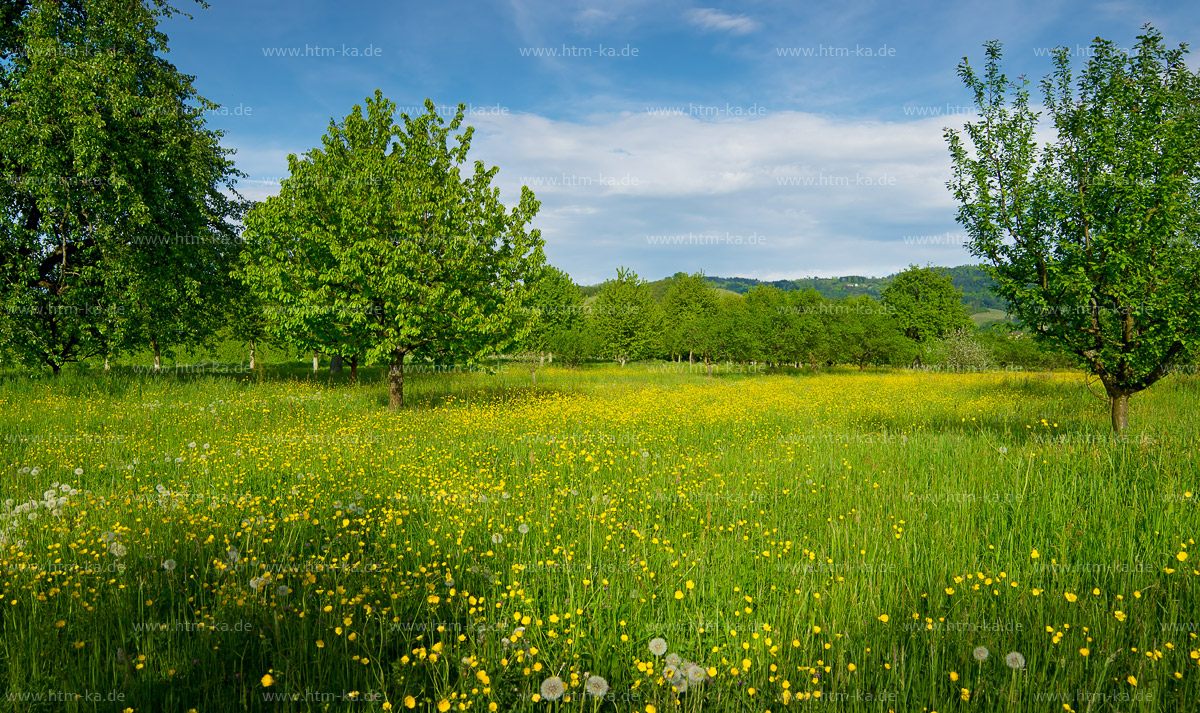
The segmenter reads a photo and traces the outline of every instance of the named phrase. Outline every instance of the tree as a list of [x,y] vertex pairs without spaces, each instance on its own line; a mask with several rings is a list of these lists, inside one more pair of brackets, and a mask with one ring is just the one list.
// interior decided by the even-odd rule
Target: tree
[[1072,74],[1069,47],[1054,53],[1054,71],[1040,83],[1057,138],[1040,150],[1035,135],[1039,114],[1029,106],[1028,81],[1012,82],[1001,72],[1001,44],[995,41],[985,44],[986,66],[981,78],[964,58],[957,72],[972,93],[982,118],[964,127],[971,151],[956,130],[945,131],[954,166],[949,186],[960,205],[958,220],[968,232],[971,253],[987,260],[996,290],[1037,339],[1065,349],[1103,383],[1110,402],[1111,426],[1118,435],[1128,426],[1128,399],[1165,376],[1176,361],[1197,345],[1200,334],[1200,248],[1198,244],[1200,180],[1200,78],[1185,66],[1185,46],[1168,51],[1159,32],[1147,25],[1130,55],[1099,37],[1092,43],[1090,60],[1077,80]]
[[786,293],[787,317],[783,333],[784,359],[798,365],[807,361],[813,371],[818,371],[821,363],[836,360],[837,344],[833,336],[837,332],[842,316],[832,303],[814,289]]
[[721,294],[716,296],[713,308],[706,313],[700,327],[699,345],[708,369],[708,375],[712,376],[712,362],[724,359],[731,361],[749,361],[748,352],[749,325],[745,298],[736,294]]
[[935,365],[940,369],[952,372],[976,372],[988,370],[992,365],[992,357],[986,345],[981,341],[973,330],[958,329],[925,345],[929,363]]
[[227,305],[226,316],[229,321],[228,330],[230,336],[246,345],[248,349],[248,368],[252,370],[256,368],[259,348],[271,341],[272,334],[268,308],[256,293],[246,287],[243,283],[235,282],[241,289],[233,294]]
[[751,334],[750,341],[750,349],[753,360],[769,363],[773,366],[789,360],[790,352],[787,341],[788,324],[793,316],[790,312],[786,293],[777,287],[759,284],[745,294],[747,317],[747,325]]
[[567,273],[553,266],[546,266],[539,275],[532,281],[526,302],[522,309],[522,319],[514,323],[514,327],[526,329],[527,335],[518,346],[518,352],[528,360],[534,380],[536,380],[536,371],[548,354],[552,355],[561,334],[577,327],[582,321],[582,298],[578,289]]
[[559,356],[562,363],[572,370],[577,369],[583,362],[592,357],[596,350],[594,330],[590,328],[586,320],[580,319],[575,325],[554,334],[548,345]]
[[[127,307],[123,339],[116,345],[122,350],[134,351],[148,345],[152,353],[154,371],[160,370],[164,356],[173,357],[177,346],[212,345],[219,330],[231,316],[230,303],[239,297],[238,287],[229,275],[237,254],[236,237],[214,232],[208,235],[167,234],[159,236],[149,235],[144,246],[128,252],[123,261],[130,269],[122,300]],[[140,241],[140,236],[134,236],[134,242]]]
[[163,0],[124,2],[119,0],[33,1],[6,5],[0,17],[0,173],[0,294],[6,333],[24,364],[48,366],[57,374],[65,363],[147,345],[204,339],[216,321],[202,300],[228,273],[209,269],[221,262],[242,208],[232,184],[238,175],[217,131],[206,130],[202,113],[219,107],[196,94],[191,80],[163,58],[168,39],[156,26],[176,11]]
[[885,305],[867,296],[846,299],[835,305],[841,316],[837,323],[838,330],[830,337],[836,343],[839,357],[858,366],[861,372],[868,364],[881,365],[897,365],[909,363],[915,350],[913,342],[906,338],[894,316]]
[[699,349],[703,337],[705,320],[716,306],[716,295],[701,271],[692,275],[681,274],[671,281],[663,301],[664,345],[670,354],[688,353],[689,363],[693,361],[694,352]]
[[264,300],[279,305],[276,317],[284,331],[312,334],[323,350],[363,355],[367,361],[389,363],[389,400],[392,408],[403,407],[404,359],[436,358],[448,362],[476,363],[526,335],[513,329],[529,286],[544,262],[540,232],[524,230],[540,207],[529,188],[523,187],[518,206],[507,212],[491,182],[498,169],[476,161],[471,176],[460,175],[474,131],[468,126],[450,140],[462,127],[465,104],[447,124],[430,99],[425,102],[426,113],[415,118],[402,113],[403,127],[392,122],[396,107],[377,90],[364,109],[357,104],[342,122],[331,121],[321,146],[300,157],[289,155],[289,177],[282,182],[280,193],[255,207],[246,220],[247,250],[239,274]]
[[910,265],[908,269],[896,275],[882,292],[882,302],[893,312],[900,327],[911,340],[920,343],[943,336],[956,329],[965,328],[972,325],[970,317],[962,303],[962,294],[953,284],[951,279],[939,268]]
[[622,267],[617,269],[617,275],[603,283],[592,310],[592,321],[599,351],[624,366],[628,361],[643,358],[649,354],[659,335],[659,317],[658,310],[649,293],[646,282],[638,277],[635,271]]

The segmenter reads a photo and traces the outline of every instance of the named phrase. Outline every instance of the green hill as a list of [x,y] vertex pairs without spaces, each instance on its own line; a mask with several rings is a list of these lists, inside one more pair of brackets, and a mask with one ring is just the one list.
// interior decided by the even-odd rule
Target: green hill
[[[878,299],[893,276],[873,277],[852,275],[839,277],[808,277],[789,280],[761,281],[753,278],[705,276],[716,290],[744,294],[757,285],[765,284],[788,291],[813,289],[826,298],[833,299],[865,295]],[[943,268],[951,278],[955,286],[963,292],[963,303],[972,314],[985,313],[984,321],[995,321],[1001,318],[1006,306],[1003,301],[991,291],[993,283],[984,270],[977,266],[965,265],[955,267]],[[652,297],[656,300],[662,300],[672,281],[685,273],[677,273],[676,275],[648,283]],[[585,298],[599,293],[600,285],[580,286],[581,292]]]

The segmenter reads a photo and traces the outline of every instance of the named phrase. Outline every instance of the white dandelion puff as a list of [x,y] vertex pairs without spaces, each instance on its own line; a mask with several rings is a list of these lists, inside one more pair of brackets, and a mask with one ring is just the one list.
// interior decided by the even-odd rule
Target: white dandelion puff
[[982,662],[986,660],[989,655],[989,651],[985,646],[980,646],[975,648],[973,652],[973,656],[977,661]]
[[649,643],[649,649],[652,654],[657,657],[660,657],[667,652],[667,643],[664,638],[659,637],[651,640]]
[[610,688],[608,682],[602,677],[593,675],[588,678],[585,687],[586,692],[596,698],[601,698],[605,696]]
[[564,693],[565,687],[561,678],[555,676],[546,679],[541,683],[540,692],[542,698],[549,701],[554,701],[560,699]]
[[1018,652],[1013,651],[1006,655],[1005,661],[1008,666],[1013,669],[1020,669],[1024,668],[1026,662],[1024,656]]

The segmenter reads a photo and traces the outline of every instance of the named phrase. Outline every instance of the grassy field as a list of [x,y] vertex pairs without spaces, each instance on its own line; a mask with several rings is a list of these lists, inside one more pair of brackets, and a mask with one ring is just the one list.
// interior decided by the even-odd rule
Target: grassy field
[[1132,434],[1118,441],[1108,435],[1106,406],[1087,392],[1080,374],[937,374],[902,372],[679,373],[674,364],[542,370],[534,388],[526,372],[417,374],[409,379],[411,407],[390,413],[378,370],[364,370],[360,386],[290,371],[221,376],[67,374],[57,382],[14,373],[0,379],[0,425],[5,473],[0,562],[0,666],[7,710],[123,711],[424,710],[736,711],[833,710],[906,711],[1175,711],[1200,707],[1200,582],[1193,542],[1200,524],[1196,454],[1200,380],[1173,376],[1131,402]]
[[989,309],[971,315],[971,318],[976,327],[982,328],[988,324],[1008,320],[1010,317],[1005,311],[996,309]]

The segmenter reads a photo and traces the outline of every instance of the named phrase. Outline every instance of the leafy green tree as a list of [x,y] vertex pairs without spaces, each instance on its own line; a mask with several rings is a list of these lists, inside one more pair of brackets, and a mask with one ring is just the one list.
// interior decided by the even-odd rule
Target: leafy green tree
[[716,295],[701,271],[692,275],[678,274],[667,289],[662,305],[664,326],[663,333],[664,348],[671,354],[688,353],[689,363],[693,362],[694,354],[701,346],[705,333],[705,324],[716,304]]
[[594,356],[596,352],[596,339],[594,331],[585,319],[579,319],[577,323],[553,334],[547,346],[559,357],[561,362],[571,369],[576,369],[583,363]]
[[616,277],[608,280],[602,285],[591,311],[593,326],[599,353],[616,360],[623,366],[629,361],[643,358],[649,355],[657,344],[660,334],[660,318],[658,307],[651,298],[646,282],[630,269],[622,267],[617,270]]
[[144,248],[129,251],[124,260],[131,268],[129,274],[135,278],[126,282],[122,300],[127,309],[123,335],[120,346],[123,351],[135,351],[148,346],[153,356],[154,371],[161,369],[163,357],[173,358],[177,347],[214,346],[218,330],[228,324],[230,313],[229,304],[239,297],[239,286],[229,277],[237,254],[236,238],[231,235],[170,235],[146,236]]
[[837,361],[837,343],[834,338],[842,316],[832,303],[814,289],[809,289],[788,293],[787,306],[788,316],[784,333],[784,359],[798,365],[807,362],[813,371],[817,371],[823,362]]
[[49,366],[55,374],[66,363],[157,343],[161,347],[205,339],[217,322],[207,298],[224,291],[226,270],[212,269],[224,260],[242,207],[232,186],[238,175],[217,131],[206,129],[202,113],[218,107],[196,94],[191,79],[164,59],[168,37],[157,29],[159,22],[176,12],[165,0],[126,2],[120,0],[32,1],[6,4],[0,19],[0,206],[0,298],[4,330],[24,364]]
[[1045,106],[1057,134],[1052,143],[1040,148],[1034,135],[1040,115],[1029,106],[1028,81],[1012,82],[1001,72],[1001,43],[987,42],[983,77],[964,58],[958,73],[973,95],[982,118],[964,127],[970,149],[958,131],[945,132],[954,166],[949,186],[960,205],[958,220],[967,230],[971,252],[987,261],[997,291],[1009,303],[1009,310],[1041,340],[1064,348],[1103,383],[1109,398],[1112,429],[1119,434],[1128,426],[1128,399],[1168,374],[1173,364],[1200,342],[1200,121],[1200,77],[1185,64],[1186,48],[1167,49],[1159,32],[1147,25],[1130,54],[1097,37],[1081,75],[1072,75],[1069,47],[1054,53],[1054,72],[1041,82]]
[[308,336],[322,350],[363,355],[367,361],[388,363],[390,407],[403,407],[404,362],[407,357],[474,364],[526,335],[512,328],[532,280],[544,264],[540,231],[525,231],[540,206],[529,189],[524,187],[518,205],[507,212],[491,183],[498,169],[476,161],[472,175],[461,175],[474,130],[462,127],[464,104],[448,124],[428,99],[425,114],[414,118],[402,113],[403,127],[394,123],[395,105],[377,90],[364,109],[357,104],[342,122],[331,121],[321,146],[300,157],[289,155],[289,177],[282,182],[280,194],[256,206],[246,220],[247,250],[238,274],[266,301],[277,305],[276,322],[285,333]]
[[225,313],[228,320],[227,331],[230,337],[242,343],[248,349],[248,367],[253,370],[257,367],[260,348],[274,341],[268,316],[269,311],[267,306],[258,295],[239,281],[234,281],[235,290],[227,304]]
[[893,312],[900,327],[908,338],[919,343],[943,336],[954,330],[973,326],[970,317],[962,303],[962,294],[953,284],[951,279],[939,268],[910,265],[908,269],[896,275],[882,292],[882,302]]
[[757,285],[746,293],[747,326],[750,337],[750,353],[754,361],[764,362],[773,366],[788,361],[791,354],[787,340],[788,325],[791,317],[786,293],[777,287],[765,285]]
[[739,295],[722,294],[716,295],[713,308],[707,312],[702,322],[699,340],[700,349],[711,377],[713,362],[724,360],[740,362],[750,361],[750,324],[745,299]]
[[897,321],[886,305],[868,296],[845,299],[836,305],[841,318],[837,322],[837,331],[830,336],[838,346],[838,359],[857,365],[861,371],[868,365],[901,365],[910,363],[915,353],[913,342],[906,338]]
[[529,354],[536,358],[539,366],[547,354],[553,354],[553,345],[559,334],[577,327],[583,320],[582,298],[578,289],[567,273],[553,266],[546,266],[538,277],[532,281],[526,302],[522,309],[523,320],[514,326],[527,327],[527,334],[518,347],[519,351]]

